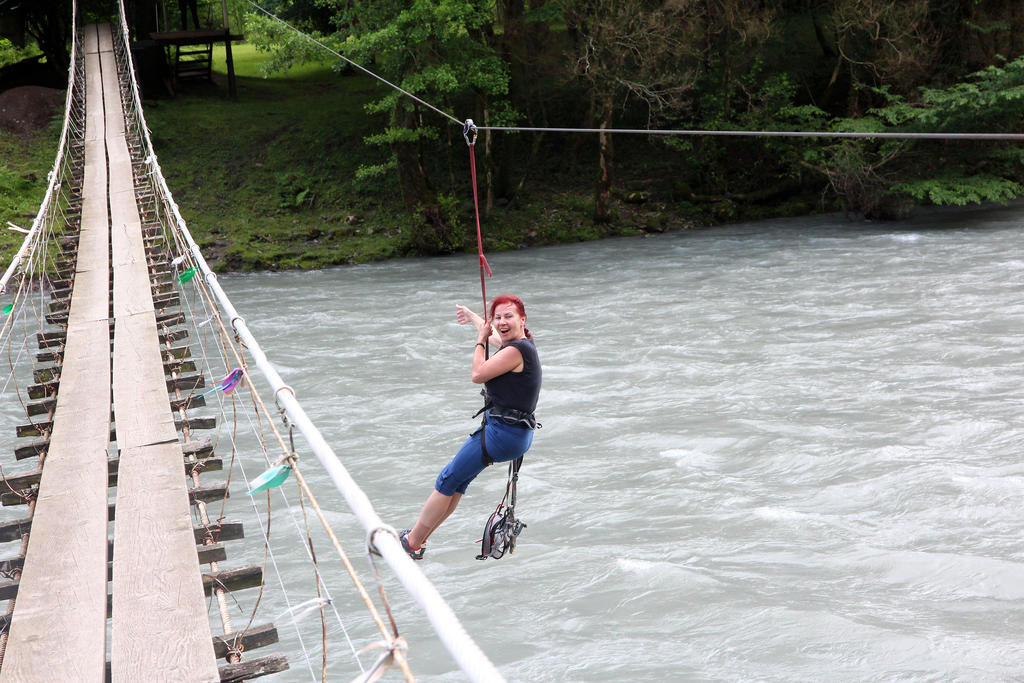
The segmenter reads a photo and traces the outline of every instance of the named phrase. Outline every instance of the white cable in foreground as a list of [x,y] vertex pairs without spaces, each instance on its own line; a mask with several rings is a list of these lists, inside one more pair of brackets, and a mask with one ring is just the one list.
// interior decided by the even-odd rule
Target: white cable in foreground
[[[446,601],[403,549],[393,528],[385,524],[375,511],[370,500],[356,483],[299,404],[291,390],[283,391],[287,386],[272,365],[217,280],[189,231],[163,176],[150,137],[133,71],[128,69],[132,95],[153,174],[180,230],[208,285],[215,294],[226,316],[273,390],[276,401],[303,436],[368,534],[368,540],[393,570],[397,578],[421,606],[446,648],[471,681],[489,682],[505,681],[497,669],[467,633]],[[123,4],[119,2],[122,38],[127,43],[129,34]]]

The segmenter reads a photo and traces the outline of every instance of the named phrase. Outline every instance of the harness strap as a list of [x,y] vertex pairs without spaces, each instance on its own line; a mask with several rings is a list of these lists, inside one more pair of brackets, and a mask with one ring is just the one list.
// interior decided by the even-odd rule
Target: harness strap
[[[485,437],[486,431],[487,414],[484,411],[484,416],[482,420],[482,424],[480,430],[480,436],[481,456],[485,468],[490,466],[496,461],[487,453]],[[480,410],[486,411],[486,407]]]
[[[518,426],[530,429],[537,429],[543,426],[537,421],[533,412],[522,411],[514,408],[509,408],[495,405],[487,394],[485,390],[481,390],[481,394],[484,398],[485,403],[473,416],[474,418],[488,411],[490,416],[495,418],[510,426]],[[486,424],[486,414],[484,417],[484,424]]]
[[514,518],[514,510],[516,502],[516,497],[518,476],[523,460],[523,455],[510,463],[510,485],[511,495],[509,501],[509,510]]

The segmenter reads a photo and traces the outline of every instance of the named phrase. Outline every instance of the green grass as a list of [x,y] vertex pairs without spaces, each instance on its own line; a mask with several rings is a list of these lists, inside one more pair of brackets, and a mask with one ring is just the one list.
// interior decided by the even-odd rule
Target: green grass
[[[54,162],[60,135],[59,121],[54,121],[48,127],[26,138],[19,137],[8,132],[0,132],[0,269],[4,268],[20,247],[25,235],[7,228],[9,222],[26,229],[30,227],[46,191],[48,174]],[[0,38],[0,67],[38,53],[38,49],[33,45],[23,49],[14,47],[9,41]],[[64,111],[59,111],[56,116],[61,117]]]
[[[236,75],[249,78],[272,78],[265,74],[262,67],[267,61],[267,54],[259,52],[252,44],[232,44],[232,59]],[[337,75],[330,66],[330,62],[323,63],[306,63],[296,65],[284,71],[278,72],[272,75],[273,80],[284,80],[314,82],[319,81],[337,81]],[[227,76],[226,61],[224,46],[215,46],[213,68],[218,74]]]
[[25,235],[8,229],[8,222],[27,229],[36,215],[47,188],[47,176],[53,165],[60,136],[59,122],[55,121],[45,129],[28,138],[21,138],[7,132],[0,132],[0,263],[5,267],[21,245]]
[[183,84],[174,99],[149,100],[144,104],[156,151],[169,185],[193,234],[221,269],[239,270],[316,267],[386,258],[403,253],[400,229],[405,219],[397,203],[394,182],[360,182],[354,176],[359,164],[379,162],[377,153],[363,144],[363,137],[379,129],[382,119],[364,114],[363,106],[382,93],[368,76],[338,75],[325,65],[302,65],[267,79],[258,68],[264,59],[249,45],[235,45],[232,50],[238,85],[238,102],[228,99],[223,47],[217,50],[215,83]]

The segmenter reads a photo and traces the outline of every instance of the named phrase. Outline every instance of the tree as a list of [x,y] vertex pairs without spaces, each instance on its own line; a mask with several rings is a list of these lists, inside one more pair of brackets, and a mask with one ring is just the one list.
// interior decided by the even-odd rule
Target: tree
[[58,83],[64,80],[70,63],[69,52],[72,21],[72,0],[36,0],[30,3],[16,3],[14,7],[0,7],[0,11],[10,18],[11,23],[18,25],[15,32],[23,32],[33,39],[45,57],[50,70]]
[[[1024,51],[1024,4],[1010,0],[753,0],[272,0],[282,13],[343,53],[448,113],[489,126],[528,121],[531,125],[761,130],[933,130],[954,120],[956,98],[974,98],[972,87],[994,95],[997,81],[1012,94],[1015,68],[1001,58]],[[509,168],[532,168],[543,138],[554,166],[595,141],[594,219],[612,220],[612,190],[621,177],[648,171],[631,163],[630,153],[644,143],[658,159],[662,196],[698,204],[703,217],[733,218],[737,204],[751,204],[802,193],[805,207],[819,191],[829,207],[838,201],[857,211],[874,212],[892,197],[954,201],[957,182],[967,196],[1001,197],[1012,191],[1013,149],[978,145],[749,137],[632,138],[613,147],[614,136],[507,135],[483,131],[478,149],[486,213],[497,198],[517,196]],[[382,150],[381,162],[362,167],[360,177],[393,179],[408,211],[441,251],[455,247],[453,225],[464,167],[461,134],[455,122],[391,90],[368,109],[382,118],[382,131],[365,139]],[[275,64],[326,56],[307,41],[264,21],[246,32],[275,50]],[[1013,123],[988,119],[980,109],[958,123],[973,130],[1013,130]],[[523,139],[533,140],[532,152],[516,148]],[[965,80],[968,63],[981,75]],[[1013,113],[1008,99],[996,107]]]
[[595,220],[605,222],[611,219],[610,197],[613,178],[613,135],[602,131],[614,126],[617,110],[635,101],[648,107],[648,125],[659,117],[681,107],[694,84],[699,71],[694,59],[699,51],[686,39],[699,19],[701,3],[653,0],[569,0],[565,5],[565,21],[573,38],[575,74],[585,82],[592,123],[602,130],[598,137],[599,157],[599,173],[595,189]]
[[[487,38],[494,35],[494,6],[472,0],[415,0],[411,2],[371,0],[320,0],[320,6],[330,8],[335,32],[326,38],[339,52],[361,64],[371,65],[377,74],[445,112],[464,111],[469,103],[476,119],[501,124],[507,120],[508,68]],[[450,167],[453,148],[465,143],[454,123],[392,89],[368,108],[370,114],[384,114],[388,121],[383,131],[365,140],[388,151],[382,163],[362,167],[360,176],[368,179],[395,172],[406,210],[420,218],[420,230],[437,232],[438,251],[452,250],[452,213],[440,197],[452,192]],[[250,22],[250,29],[262,35],[263,45],[270,34],[279,39],[277,64],[309,56],[313,49],[263,22]],[[441,140],[449,152],[447,158],[435,154]]]
[[[822,53],[835,61],[826,91],[816,98],[827,111],[805,106],[808,127],[853,131],[970,132],[1018,132],[1024,111],[1020,107],[1020,64],[1004,62],[999,51],[1014,46],[1015,32],[1010,29],[1021,13],[1020,4],[986,0],[964,3],[947,0],[910,0],[901,4],[875,0],[829,0],[811,3],[816,30]],[[863,139],[824,143],[806,149],[800,164],[819,173],[848,208],[870,215],[899,214],[914,201],[957,204],[969,201],[1002,200],[1019,193],[1020,158],[1015,147],[993,143],[894,141]],[[981,63],[987,68],[964,77],[965,63]],[[824,94],[842,82],[845,98]]]
[[[955,141],[941,144],[937,149],[917,152],[912,166],[904,171],[902,180],[890,191],[937,204],[962,204],[975,202],[1008,200],[1024,192],[1020,181],[1024,158],[1019,143],[996,143],[974,144]],[[922,88],[920,106],[908,108],[896,99],[890,107],[906,119],[904,125],[912,129],[957,132],[983,131],[1020,133],[1024,119],[1024,56],[1006,64],[990,66],[947,88]]]

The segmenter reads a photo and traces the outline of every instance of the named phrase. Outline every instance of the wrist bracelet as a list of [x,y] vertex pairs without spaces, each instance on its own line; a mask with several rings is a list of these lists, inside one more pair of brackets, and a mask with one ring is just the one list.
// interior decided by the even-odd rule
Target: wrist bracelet
[[484,343],[480,342],[477,342],[476,346],[478,346],[486,348]]

